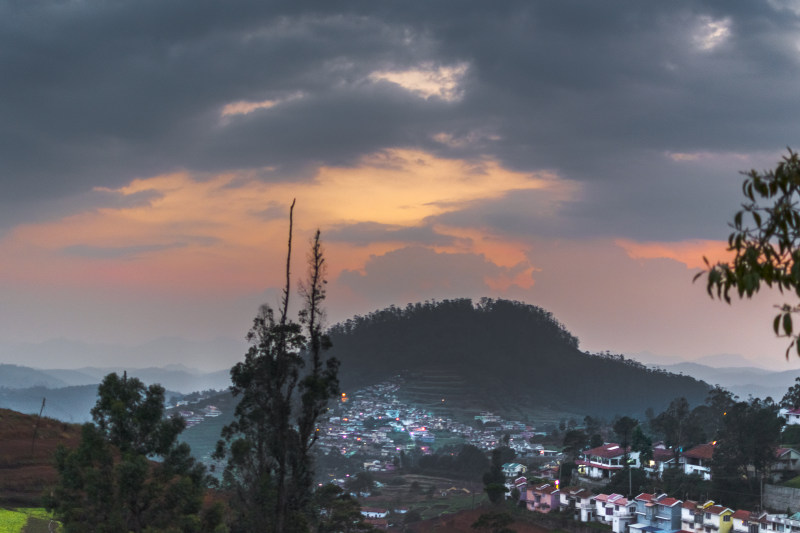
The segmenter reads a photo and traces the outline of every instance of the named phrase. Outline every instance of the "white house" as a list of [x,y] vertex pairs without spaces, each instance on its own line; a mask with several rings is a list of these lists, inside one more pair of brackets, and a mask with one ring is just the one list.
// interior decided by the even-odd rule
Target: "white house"
[[363,507],[361,510],[362,515],[368,518],[386,518],[388,515],[388,509],[382,508]]
[[800,424],[800,408],[796,409],[781,409],[778,413],[786,419],[786,425],[796,425]]
[[[613,443],[609,443],[596,448],[586,450],[582,455],[583,458],[576,462],[579,474],[588,476],[593,479],[608,479],[612,477],[615,472],[623,469],[626,452],[620,445]],[[631,467],[636,468],[640,467],[639,458],[639,452],[634,452],[628,451],[628,461]]]
[[611,526],[613,533],[626,533],[631,523],[635,522],[635,512],[636,506],[635,502],[627,500],[624,496],[615,493],[610,495],[602,494],[595,496],[596,512],[597,520]]
[[700,444],[682,453],[680,459],[685,474],[700,474],[703,480],[711,480],[711,469],[710,467],[714,449],[715,443],[708,443],[706,444]]

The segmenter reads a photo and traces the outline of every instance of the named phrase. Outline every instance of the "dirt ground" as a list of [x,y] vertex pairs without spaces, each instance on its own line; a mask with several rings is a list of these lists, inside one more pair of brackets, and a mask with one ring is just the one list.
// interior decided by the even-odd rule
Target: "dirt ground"
[[[66,423],[47,418],[40,419],[36,431],[37,417],[0,408],[0,505],[17,506],[37,506],[44,491],[56,481],[56,471],[53,465],[53,454],[60,444],[70,447],[78,446],[80,438],[80,426]],[[34,440],[34,429],[37,435]]]

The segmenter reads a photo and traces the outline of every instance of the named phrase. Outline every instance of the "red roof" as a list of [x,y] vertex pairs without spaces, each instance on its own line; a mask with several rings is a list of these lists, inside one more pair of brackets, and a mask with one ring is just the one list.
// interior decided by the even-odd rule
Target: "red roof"
[[717,505],[711,505],[713,506],[706,507],[703,511],[713,514],[718,515],[726,511],[731,511],[731,510],[723,506]]
[[616,503],[619,499],[624,497],[621,494],[613,493],[609,495],[605,494],[600,494],[595,497],[596,501]]
[[607,443],[602,446],[590,449],[584,452],[584,456],[597,456],[605,458],[613,458],[621,456],[625,454],[625,450],[619,444],[613,443]]
[[706,444],[700,444],[681,454],[685,457],[710,460],[712,458],[714,447],[714,445],[710,443]]
[[745,520],[749,520],[750,518],[751,513],[750,511],[742,510],[738,510],[733,513],[732,517],[736,519]]
[[775,457],[778,458],[792,451],[795,451],[791,448],[777,448],[776,450]]
[[674,454],[673,450],[669,449],[653,449],[653,459],[658,462],[665,462],[674,459]]
[[657,495],[653,494],[646,493],[642,493],[635,497],[635,500],[640,501],[651,501],[655,499]]
[[682,502],[682,508],[693,510],[697,509],[698,505],[699,504],[695,501],[689,500]]
[[658,505],[664,505],[668,507],[671,507],[682,501],[680,500],[669,497],[668,497],[657,500]]

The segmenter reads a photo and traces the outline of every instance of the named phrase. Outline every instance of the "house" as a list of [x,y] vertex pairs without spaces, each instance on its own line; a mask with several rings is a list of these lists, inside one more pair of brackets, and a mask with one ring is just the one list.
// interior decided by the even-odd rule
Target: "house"
[[596,513],[597,520],[611,526],[613,533],[626,533],[629,527],[635,520],[636,503],[628,500],[620,494],[615,493],[610,495],[602,494],[595,496]]
[[388,509],[384,508],[362,507],[361,514],[367,518],[386,518],[388,515]]
[[776,461],[770,466],[769,477],[774,482],[779,482],[798,475],[800,472],[800,452],[792,448],[777,448],[775,455]]
[[710,468],[715,442],[712,443],[700,444],[682,453],[680,458],[680,462],[683,467],[684,474],[699,474],[703,480],[711,480],[711,468]]
[[527,472],[527,466],[517,463],[514,462],[510,463],[506,463],[502,465],[502,471],[506,478],[514,478],[518,477]]
[[718,505],[711,505],[703,508],[703,529],[704,533],[730,533],[732,526],[732,518],[733,512],[731,509]]
[[653,448],[653,458],[648,463],[643,465],[643,468],[651,478],[661,478],[665,469],[676,465],[674,450],[665,448]]
[[[612,477],[614,473],[624,468],[624,464],[626,452],[620,445],[613,443],[607,443],[602,446],[586,450],[582,455],[582,459],[576,461],[579,474],[587,476],[593,479],[608,479]],[[630,452],[628,448],[628,460],[632,467],[638,468],[640,466],[639,461],[639,452]]]
[[636,523],[631,525],[629,529],[631,533],[649,532],[656,533],[660,531],[666,532],[679,530],[681,526],[682,501],[669,497],[665,494],[655,495],[657,494],[642,493],[635,497],[636,507]]
[[732,524],[731,533],[759,533],[759,519],[758,515],[746,510],[736,510],[731,516]]
[[682,503],[681,516],[681,529],[685,531],[700,533],[703,531],[703,509],[714,504],[713,500],[702,504],[692,500],[687,500]]
[[584,522],[588,522],[595,519],[595,512],[594,495],[591,491],[581,488],[570,495],[574,500],[574,508],[579,517],[580,521]]
[[559,509],[562,511],[566,511],[574,509],[577,509],[578,500],[582,495],[586,495],[591,498],[593,496],[590,491],[581,487],[574,486],[562,487],[559,486]]
[[786,425],[796,425],[800,424],[800,408],[796,408],[789,410],[785,409],[781,409],[779,413],[781,417],[782,416],[786,418]]
[[800,531],[800,513],[796,513],[792,516],[788,516],[785,514],[771,514],[763,513],[759,515],[760,527],[760,533],[771,532],[788,533]]
[[548,513],[552,510],[559,510],[559,489],[552,485],[546,483],[544,484],[527,488],[526,503],[527,508],[532,511],[537,511],[543,513]]

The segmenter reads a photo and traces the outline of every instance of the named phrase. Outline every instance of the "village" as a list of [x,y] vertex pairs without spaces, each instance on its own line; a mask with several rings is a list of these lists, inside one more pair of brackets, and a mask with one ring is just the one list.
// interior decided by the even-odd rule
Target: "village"
[[[508,499],[532,512],[565,515],[578,522],[603,524],[616,533],[667,533],[679,531],[698,533],[795,533],[800,531],[800,512],[788,512],[776,514],[762,509],[735,509],[725,506],[724,502],[681,500],[659,493],[642,493],[630,498],[618,493],[605,493],[601,490],[615,474],[625,468],[640,469],[651,479],[658,480],[668,469],[676,469],[687,475],[693,474],[706,481],[711,479],[711,463],[716,442],[703,443],[686,450],[671,450],[662,443],[654,443],[652,457],[642,462],[639,453],[612,441],[579,453],[568,487],[560,478],[563,465],[572,460],[559,449],[549,449],[536,441],[548,433],[518,421],[510,421],[488,412],[477,413],[472,425],[420,408],[408,406],[396,397],[403,378],[396,378],[342,397],[321,430],[318,445],[322,453],[337,452],[346,457],[359,457],[364,472],[391,473],[399,469],[398,455],[415,451],[430,455],[444,439],[474,446],[486,453],[502,445],[513,450],[516,460],[502,465]],[[777,448],[767,481],[775,481],[800,474],[800,452],[792,448]],[[375,527],[389,527],[389,516],[406,513],[409,507],[390,508],[372,505],[368,492],[353,494],[362,498],[362,512]],[[800,410],[781,410],[789,425],[800,424]],[[343,487],[353,473],[330,481]],[[791,495],[788,499],[797,507],[800,495]],[[446,497],[450,494],[443,490],[439,497]],[[561,448],[550,443],[550,448]]]

